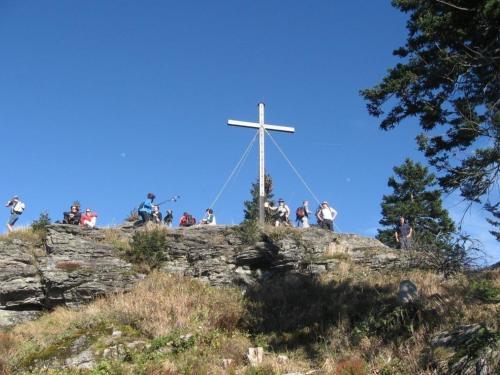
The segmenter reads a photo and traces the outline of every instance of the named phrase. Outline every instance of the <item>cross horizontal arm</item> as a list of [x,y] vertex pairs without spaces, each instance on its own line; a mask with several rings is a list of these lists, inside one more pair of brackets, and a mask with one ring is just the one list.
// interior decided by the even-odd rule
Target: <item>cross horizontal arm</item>
[[[264,128],[267,130],[284,132],[293,133],[294,133],[296,128],[277,125],[264,124]],[[228,125],[233,126],[239,126],[243,127],[256,128],[256,129],[260,128],[260,124],[259,123],[255,123],[243,121],[233,120],[228,120]]]

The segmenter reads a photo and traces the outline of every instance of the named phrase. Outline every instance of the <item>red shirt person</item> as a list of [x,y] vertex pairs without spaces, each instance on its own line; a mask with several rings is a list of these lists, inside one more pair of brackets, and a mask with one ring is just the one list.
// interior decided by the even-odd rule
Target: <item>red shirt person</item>
[[92,228],[96,227],[96,221],[98,216],[97,213],[91,211],[91,209],[87,208],[84,215],[81,216],[81,220],[80,222],[83,227]]

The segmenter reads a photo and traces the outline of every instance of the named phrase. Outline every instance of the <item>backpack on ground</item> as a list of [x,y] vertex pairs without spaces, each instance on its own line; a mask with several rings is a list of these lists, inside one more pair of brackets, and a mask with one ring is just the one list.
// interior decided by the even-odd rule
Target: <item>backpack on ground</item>
[[297,220],[304,218],[306,215],[305,216],[305,211],[303,207],[298,207],[300,208],[297,208],[296,212],[296,216]]

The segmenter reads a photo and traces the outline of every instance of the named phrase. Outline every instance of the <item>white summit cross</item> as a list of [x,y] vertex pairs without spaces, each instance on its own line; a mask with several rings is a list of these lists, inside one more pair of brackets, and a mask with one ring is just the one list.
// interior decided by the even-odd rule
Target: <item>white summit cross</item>
[[259,129],[259,223],[264,226],[265,220],[265,213],[264,209],[265,195],[265,141],[264,143],[265,135],[265,131],[277,131],[290,133],[294,133],[296,131],[293,127],[265,124],[264,115],[264,110],[265,106],[262,102],[258,104],[259,110],[259,122],[257,123],[233,120],[228,120],[228,125],[233,126],[238,126]]

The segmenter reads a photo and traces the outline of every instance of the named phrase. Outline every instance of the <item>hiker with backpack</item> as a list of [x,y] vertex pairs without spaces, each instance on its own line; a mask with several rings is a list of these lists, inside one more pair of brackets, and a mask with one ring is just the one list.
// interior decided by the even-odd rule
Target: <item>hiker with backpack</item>
[[8,221],[6,225],[9,233],[13,231],[13,227],[18,220],[20,216],[24,211],[25,209],[25,205],[20,199],[18,196],[14,196],[13,198],[9,200],[5,206],[10,208],[10,216]]
[[66,212],[63,213],[63,224],[78,225],[79,225],[81,221],[81,217],[80,206],[76,204],[73,204],[70,209],[70,211]]
[[297,208],[296,213],[296,218],[297,226],[300,227],[304,228],[308,228],[310,227],[309,222],[309,216],[312,212],[309,209],[309,205],[308,207],[309,202],[307,201],[308,200],[304,201],[302,206]]
[[264,206],[272,211],[276,211],[277,217],[275,222],[275,226],[277,227],[282,225],[287,226],[292,226],[290,222],[289,221],[290,212],[291,212],[289,207],[288,206],[282,198],[281,197],[278,201],[278,205],[277,207],[273,207],[266,203]]
[[192,215],[187,212],[184,212],[180,220],[179,225],[181,227],[188,227],[192,226],[196,224],[196,219]]
[[201,220],[201,224],[208,225],[216,225],[216,221],[215,216],[213,212],[213,209],[209,208],[208,208],[205,213],[205,215],[203,219]]
[[173,224],[173,218],[174,220],[173,211],[172,209],[167,209],[164,219],[164,222],[167,227],[172,228]]
[[318,225],[322,228],[327,230],[334,231],[333,225],[333,221],[334,221],[337,215],[337,211],[331,207],[327,201],[323,201],[317,211],[316,216],[318,221]]
[[138,209],[138,214],[140,215],[141,219],[144,224],[150,221],[154,204],[155,195],[152,193],[148,193],[147,195],[147,199],[143,202],[140,205]]

